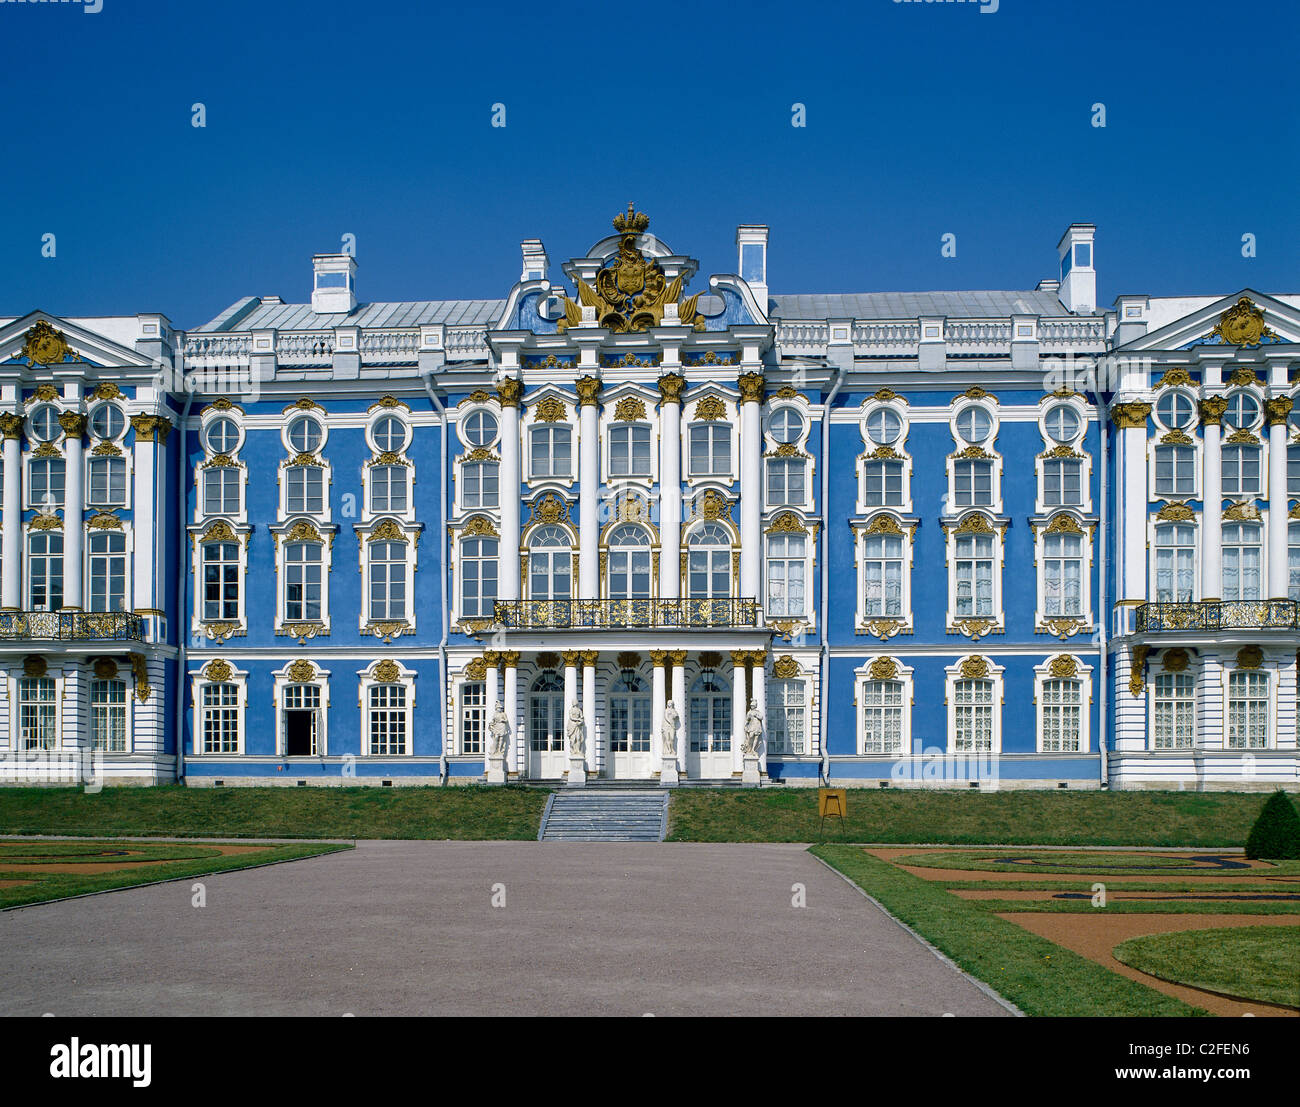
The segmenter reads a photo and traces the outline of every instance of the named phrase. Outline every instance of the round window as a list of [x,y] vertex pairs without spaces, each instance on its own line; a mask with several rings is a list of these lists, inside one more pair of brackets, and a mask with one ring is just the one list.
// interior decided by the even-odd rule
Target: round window
[[1081,424],[1081,420],[1077,412],[1070,406],[1063,404],[1054,407],[1047,413],[1045,424],[1048,435],[1053,439],[1059,442],[1067,442],[1073,440],[1078,434]]
[[796,441],[803,432],[804,422],[802,415],[793,407],[782,407],[772,413],[769,420],[769,432],[776,442],[784,444]]
[[875,443],[883,445],[892,444],[900,437],[902,430],[902,419],[896,412],[887,408],[874,411],[867,417],[866,426],[868,435]]
[[56,438],[61,433],[55,408],[48,406],[44,406],[37,409],[31,417],[31,426],[33,435],[39,442],[49,442]]
[[96,408],[92,413],[90,419],[90,427],[92,434],[98,437],[108,439],[115,439],[122,433],[125,427],[125,416],[119,408],[112,404],[105,404]]
[[986,410],[977,406],[971,406],[962,410],[957,417],[956,424],[959,435],[968,442],[977,443],[985,441],[990,435],[992,428],[992,419]]
[[1175,392],[1163,394],[1156,403],[1156,417],[1162,425],[1169,429],[1184,429],[1191,424],[1195,413],[1195,407],[1192,399],[1183,393]]
[[380,452],[400,452],[404,447],[407,440],[407,432],[404,422],[392,415],[381,418],[374,426],[374,440]]
[[465,421],[465,436],[471,446],[486,446],[496,438],[497,432],[497,420],[489,411],[478,410],[471,413]]
[[223,417],[213,420],[207,427],[205,433],[205,439],[208,449],[214,454],[227,454],[234,450],[238,442],[239,436],[238,427],[232,419]]
[[1250,393],[1238,392],[1229,398],[1228,404],[1224,417],[1225,421],[1236,429],[1243,429],[1251,426],[1257,421],[1260,411],[1259,401]]
[[288,435],[291,448],[300,453],[313,453],[319,446],[322,440],[322,431],[320,425],[315,419],[308,417],[300,417],[290,424]]

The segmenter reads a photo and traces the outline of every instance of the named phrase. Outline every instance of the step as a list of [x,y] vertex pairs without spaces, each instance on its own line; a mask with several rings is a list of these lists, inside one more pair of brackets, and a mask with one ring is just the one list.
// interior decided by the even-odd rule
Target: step
[[660,792],[609,789],[593,791],[557,791],[549,797],[539,833],[539,840],[577,841],[657,842],[664,838],[668,795]]

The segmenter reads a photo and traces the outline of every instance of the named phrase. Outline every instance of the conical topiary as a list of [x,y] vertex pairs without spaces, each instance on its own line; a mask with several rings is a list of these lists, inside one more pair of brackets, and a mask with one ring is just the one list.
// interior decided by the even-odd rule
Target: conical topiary
[[1250,832],[1245,847],[1246,857],[1252,859],[1300,859],[1300,815],[1286,793],[1279,789],[1270,796]]

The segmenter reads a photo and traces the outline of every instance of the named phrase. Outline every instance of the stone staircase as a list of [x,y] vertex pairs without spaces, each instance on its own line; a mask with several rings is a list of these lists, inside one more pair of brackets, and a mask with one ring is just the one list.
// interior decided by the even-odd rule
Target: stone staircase
[[666,832],[668,797],[664,790],[641,791],[589,788],[553,792],[549,799],[542,819],[539,841],[661,842]]

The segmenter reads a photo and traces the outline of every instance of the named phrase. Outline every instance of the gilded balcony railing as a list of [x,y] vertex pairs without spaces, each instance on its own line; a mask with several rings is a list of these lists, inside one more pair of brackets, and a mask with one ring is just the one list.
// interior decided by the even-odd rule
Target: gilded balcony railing
[[143,617],[129,612],[55,612],[21,611],[17,612],[0,612],[0,640],[119,641],[143,641]]
[[760,609],[756,600],[733,598],[706,599],[694,598],[672,599],[642,599],[581,600],[565,599],[496,601],[495,618],[507,629],[651,629],[655,628],[686,629],[756,627],[760,626]]
[[1300,603],[1288,600],[1259,600],[1249,601],[1171,602],[1145,604],[1137,607],[1135,629],[1139,633],[1154,633],[1174,631],[1212,631],[1238,629],[1295,629],[1300,627]]

